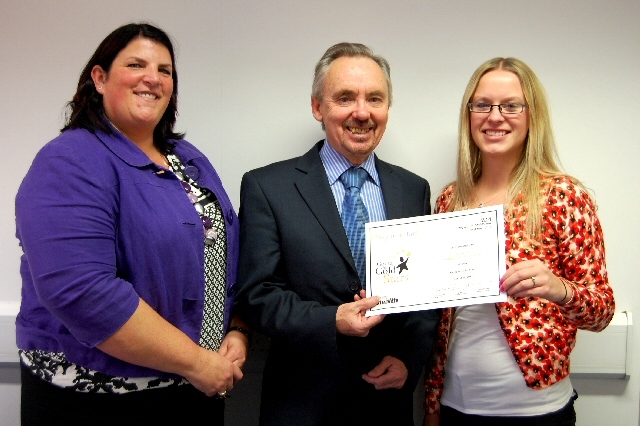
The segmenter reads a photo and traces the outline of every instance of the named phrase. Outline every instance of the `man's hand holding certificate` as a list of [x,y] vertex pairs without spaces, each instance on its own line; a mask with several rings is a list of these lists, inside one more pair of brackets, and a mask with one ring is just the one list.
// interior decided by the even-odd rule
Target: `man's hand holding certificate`
[[367,316],[457,306],[506,301],[508,296],[499,290],[501,277],[505,272],[505,243],[503,205],[498,205],[463,211],[370,223],[366,223],[367,275],[366,297],[380,296],[379,304],[367,312]]

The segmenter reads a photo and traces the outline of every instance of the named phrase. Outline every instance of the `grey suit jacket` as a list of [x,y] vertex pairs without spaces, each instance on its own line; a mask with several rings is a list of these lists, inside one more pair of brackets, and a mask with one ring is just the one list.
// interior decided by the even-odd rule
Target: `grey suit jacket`
[[[364,338],[342,336],[336,333],[336,313],[338,305],[350,302],[361,287],[347,239],[319,152],[322,141],[301,157],[277,163],[246,173],[242,180],[240,216],[241,232],[241,248],[236,308],[255,328],[271,338],[271,348],[264,371],[261,407],[261,424],[298,425],[341,424],[348,412],[369,401],[376,413],[384,403],[392,410],[411,411],[412,394],[431,348],[438,317],[433,311],[389,315]],[[390,219],[430,214],[430,192],[428,182],[414,174],[376,159],[387,215]],[[387,354],[404,361],[410,376],[401,391],[376,391],[361,379],[361,375],[375,367]],[[352,389],[362,396],[362,404],[347,400]],[[365,397],[361,393],[371,393],[371,398]]]

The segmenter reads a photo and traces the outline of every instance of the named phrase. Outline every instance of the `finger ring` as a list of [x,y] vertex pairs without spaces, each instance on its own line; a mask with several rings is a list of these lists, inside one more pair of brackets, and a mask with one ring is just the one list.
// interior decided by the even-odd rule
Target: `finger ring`
[[533,276],[531,278],[533,285],[532,289],[533,288],[537,287],[536,286],[536,278],[537,277]]
[[217,394],[221,397],[225,397],[227,393],[226,391],[222,391],[224,392],[220,392]]

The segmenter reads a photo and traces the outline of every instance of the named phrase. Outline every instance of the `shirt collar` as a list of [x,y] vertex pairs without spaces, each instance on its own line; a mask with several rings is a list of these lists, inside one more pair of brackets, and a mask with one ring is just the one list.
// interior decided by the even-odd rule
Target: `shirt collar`
[[[130,165],[136,167],[145,167],[154,164],[147,155],[114,126],[106,117],[103,117],[105,125],[111,129],[111,133],[106,133],[100,130],[95,131],[96,136],[117,156]],[[190,146],[185,145],[183,140],[168,140],[174,151],[179,155],[181,161],[186,164],[195,158],[202,157],[202,154]]]
[[[320,156],[325,167],[330,185],[333,185],[347,169],[354,165],[342,155],[336,151],[326,139],[320,151]],[[375,185],[380,186],[379,177],[375,164],[375,154],[371,153],[360,167],[364,168],[367,171],[372,181]]]

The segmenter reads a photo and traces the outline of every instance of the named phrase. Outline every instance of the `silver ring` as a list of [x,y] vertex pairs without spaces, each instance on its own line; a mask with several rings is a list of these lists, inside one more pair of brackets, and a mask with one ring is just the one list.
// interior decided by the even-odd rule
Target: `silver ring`
[[533,276],[531,278],[533,285],[532,289],[533,288],[537,287],[536,286],[536,278],[537,277]]
[[216,396],[216,398],[223,399],[231,398],[230,397],[231,395],[226,392],[228,391],[222,391],[224,392],[219,392]]

